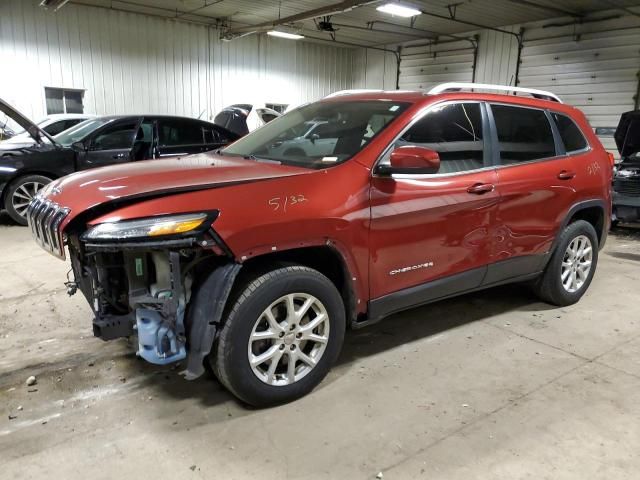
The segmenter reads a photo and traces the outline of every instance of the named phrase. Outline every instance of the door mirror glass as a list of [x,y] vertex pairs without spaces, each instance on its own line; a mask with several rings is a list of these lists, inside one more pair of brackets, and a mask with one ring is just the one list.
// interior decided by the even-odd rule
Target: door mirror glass
[[440,156],[436,151],[422,147],[412,146],[401,146],[392,151],[390,158],[390,163],[387,165],[379,165],[378,172],[389,174],[395,173],[408,174],[433,174],[438,172],[440,168]]

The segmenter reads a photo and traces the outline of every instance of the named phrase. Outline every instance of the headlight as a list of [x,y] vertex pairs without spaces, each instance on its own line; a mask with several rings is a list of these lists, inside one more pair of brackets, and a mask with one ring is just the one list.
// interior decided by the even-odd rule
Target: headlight
[[197,213],[193,214],[184,214],[114,222],[109,222],[96,225],[86,232],[83,237],[86,240],[121,240],[144,239],[152,239],[156,237],[185,234],[199,230],[207,220],[213,221],[214,217],[206,213]]

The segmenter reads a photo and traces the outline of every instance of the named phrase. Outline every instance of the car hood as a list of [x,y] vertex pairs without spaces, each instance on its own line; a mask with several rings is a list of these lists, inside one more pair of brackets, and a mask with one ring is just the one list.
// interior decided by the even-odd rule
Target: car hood
[[45,197],[63,207],[69,208],[70,212],[67,223],[80,213],[103,204],[165,195],[169,194],[207,189],[290,176],[311,173],[315,170],[224,156],[210,152],[180,158],[144,161],[94,169],[72,174],[50,183],[42,192]]
[[636,153],[640,152],[640,109],[622,114],[620,121],[614,136],[618,150],[622,158],[630,157]]
[[42,137],[47,138],[52,144],[56,143],[50,135],[43,130],[37,125],[10,105],[1,99],[0,100],[0,112],[2,112],[23,128],[33,139],[37,143],[43,143]]

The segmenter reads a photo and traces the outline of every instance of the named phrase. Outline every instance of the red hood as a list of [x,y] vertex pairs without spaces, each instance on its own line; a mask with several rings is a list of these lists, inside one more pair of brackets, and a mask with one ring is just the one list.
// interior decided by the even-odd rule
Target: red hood
[[255,181],[312,173],[310,169],[246,160],[234,157],[226,157],[210,153],[205,153],[181,158],[137,162],[95,169],[74,173],[51,183],[44,189],[43,194],[48,198],[59,205],[70,209],[70,213],[64,224],[80,213],[103,203],[133,197],[143,197],[204,189]]

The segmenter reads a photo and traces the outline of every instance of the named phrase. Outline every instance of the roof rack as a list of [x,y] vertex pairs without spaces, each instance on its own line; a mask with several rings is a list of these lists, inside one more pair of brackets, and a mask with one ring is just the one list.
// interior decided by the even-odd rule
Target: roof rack
[[330,98],[338,96],[353,94],[364,93],[377,93],[382,92],[385,90],[377,89],[348,89],[346,90],[342,90],[334,92],[324,97],[325,98]]
[[560,103],[563,103],[561,99],[556,95],[547,91],[527,88],[502,85],[458,82],[442,83],[431,89],[428,93],[431,94],[436,94],[448,92],[454,92],[464,90],[470,90],[475,89],[525,93],[529,94],[535,98],[553,101]]

